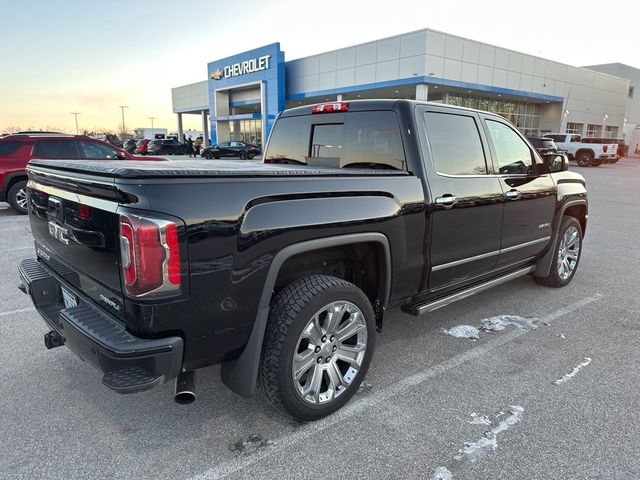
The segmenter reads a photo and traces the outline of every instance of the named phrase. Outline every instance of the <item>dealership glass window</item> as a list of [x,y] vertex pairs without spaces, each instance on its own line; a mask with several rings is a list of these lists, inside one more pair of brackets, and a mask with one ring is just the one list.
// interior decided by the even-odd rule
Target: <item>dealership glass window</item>
[[455,94],[449,93],[447,101],[449,104],[471,108],[475,108],[496,113],[500,115],[515,125],[522,132],[526,135],[537,135],[539,131],[541,112],[541,105],[536,103],[519,101],[499,98],[491,98],[471,95]]
[[616,126],[606,126],[605,131],[605,136],[608,138],[617,138],[618,136],[618,127]]
[[500,174],[533,174],[534,170],[532,153],[530,149],[521,137],[513,130],[508,126],[497,121],[487,120],[487,124],[496,154]]
[[76,148],[76,142],[73,140],[41,140],[36,143],[34,150],[34,156],[46,157],[50,158],[63,159],[67,158],[72,159],[79,158]]
[[475,120],[472,116],[432,112],[426,112],[425,117],[427,133],[434,168],[439,174],[458,175],[482,175],[487,173],[486,161],[478,129]]
[[584,124],[580,123],[578,123],[568,122],[565,131],[567,132],[566,133],[582,135]]
[[586,136],[591,137],[596,137],[601,135],[602,127],[601,125],[593,124],[589,124],[588,123],[587,128]]

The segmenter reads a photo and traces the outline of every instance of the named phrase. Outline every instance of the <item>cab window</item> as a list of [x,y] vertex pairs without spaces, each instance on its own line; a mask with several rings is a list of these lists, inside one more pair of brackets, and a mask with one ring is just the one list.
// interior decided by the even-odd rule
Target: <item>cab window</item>
[[473,116],[434,112],[427,112],[425,116],[428,138],[433,164],[437,173],[447,175],[483,175],[487,173],[487,166],[479,132]]
[[500,174],[535,174],[532,152],[523,139],[510,127],[500,122],[491,120],[486,120],[487,127],[496,153],[498,168]]

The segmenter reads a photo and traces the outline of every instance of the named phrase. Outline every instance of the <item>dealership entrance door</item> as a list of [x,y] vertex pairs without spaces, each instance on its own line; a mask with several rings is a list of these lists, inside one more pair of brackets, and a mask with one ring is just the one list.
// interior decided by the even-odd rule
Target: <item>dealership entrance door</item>
[[238,120],[230,122],[230,140],[242,141],[253,144],[259,145],[263,145],[262,136],[262,119],[249,119],[245,120]]

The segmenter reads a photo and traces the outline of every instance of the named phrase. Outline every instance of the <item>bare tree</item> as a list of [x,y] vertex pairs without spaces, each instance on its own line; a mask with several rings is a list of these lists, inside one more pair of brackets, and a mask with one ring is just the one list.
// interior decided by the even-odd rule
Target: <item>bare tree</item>
[[14,133],[20,131],[22,131],[21,130],[20,126],[10,125],[4,128],[4,132],[9,133]]

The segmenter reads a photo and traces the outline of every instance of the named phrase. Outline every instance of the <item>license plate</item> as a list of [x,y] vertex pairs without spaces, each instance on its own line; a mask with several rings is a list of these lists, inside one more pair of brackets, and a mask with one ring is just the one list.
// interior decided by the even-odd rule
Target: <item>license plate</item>
[[65,308],[69,308],[77,306],[77,298],[69,291],[64,287],[61,287]]

